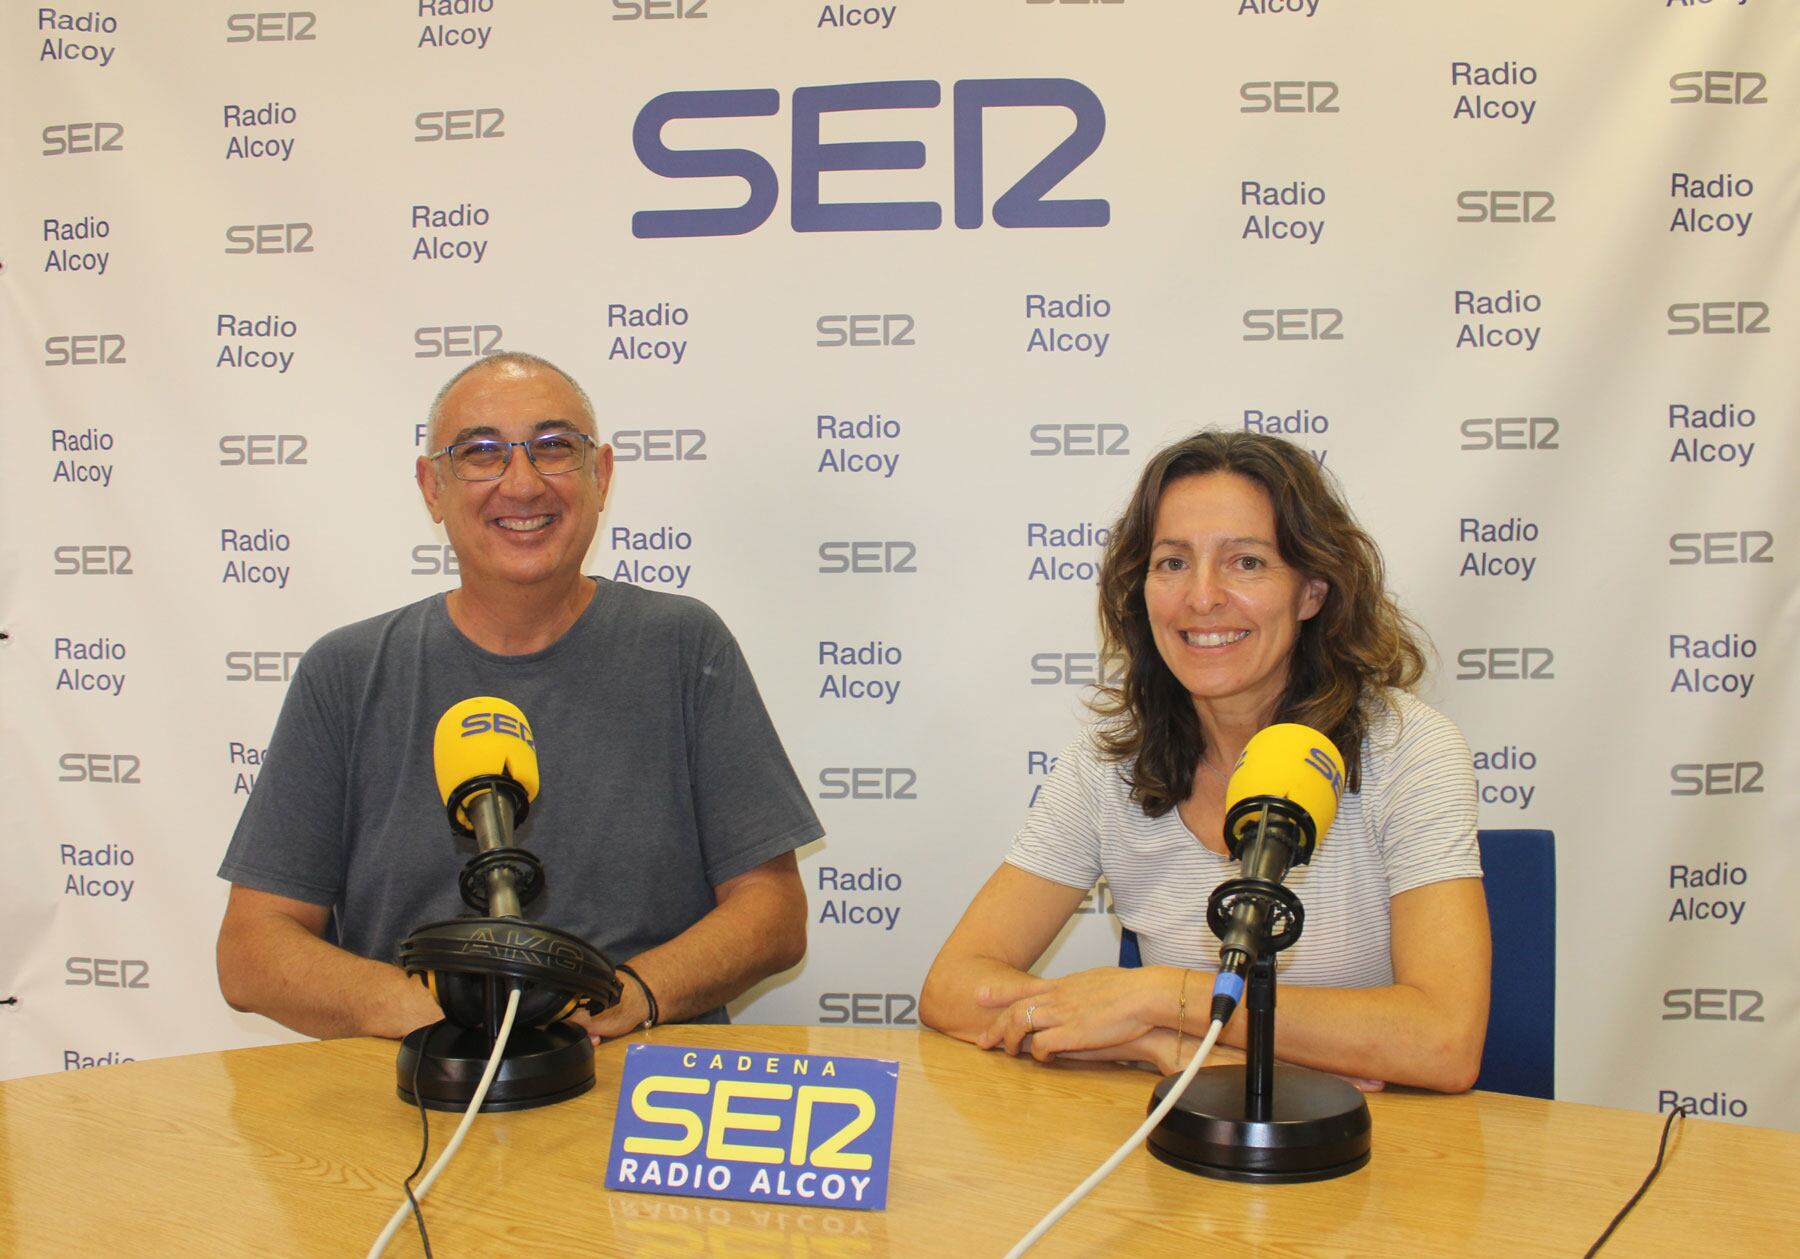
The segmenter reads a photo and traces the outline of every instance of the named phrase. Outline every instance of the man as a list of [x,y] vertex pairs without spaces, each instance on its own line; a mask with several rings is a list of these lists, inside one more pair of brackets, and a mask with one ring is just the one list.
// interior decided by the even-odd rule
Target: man
[[735,639],[700,602],[582,574],[614,466],[585,393],[561,370],[534,356],[507,352],[469,366],[441,391],[431,413],[431,453],[417,460],[416,479],[433,519],[443,524],[459,560],[461,587],[324,636],[297,668],[255,787],[219,872],[233,884],[217,947],[220,987],[228,1002],[314,1036],[403,1035],[442,1016],[427,989],[393,965],[399,943],[418,924],[463,913],[456,878],[474,843],[452,837],[432,770],[433,731],[442,712],[461,699],[489,693],[517,704],[534,730],[543,787],[515,841],[543,858],[546,890],[525,914],[579,935],[643,981],[622,977],[622,1002],[599,1018],[577,1017],[597,1041],[644,1024],[654,1001],[661,1021],[724,1020],[723,1004],[759,980],[798,963],[805,949],[805,897],[793,850],[823,833],[771,725]]

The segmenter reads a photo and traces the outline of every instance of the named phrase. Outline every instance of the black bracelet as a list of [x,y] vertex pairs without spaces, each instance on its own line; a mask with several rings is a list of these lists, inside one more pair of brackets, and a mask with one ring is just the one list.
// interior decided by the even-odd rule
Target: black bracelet
[[640,1030],[648,1031],[657,1025],[660,1017],[658,1004],[655,996],[647,984],[637,972],[627,964],[620,963],[614,966],[614,971],[628,976],[637,983],[644,995],[647,1007],[647,1017],[641,1025]]

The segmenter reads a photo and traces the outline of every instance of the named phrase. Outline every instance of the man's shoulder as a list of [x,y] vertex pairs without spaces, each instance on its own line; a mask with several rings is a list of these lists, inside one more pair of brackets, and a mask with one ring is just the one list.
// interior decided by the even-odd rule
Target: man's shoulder
[[647,632],[658,635],[671,635],[673,641],[698,645],[712,644],[729,639],[731,635],[723,620],[711,606],[695,597],[596,577],[599,587],[597,598],[603,624],[637,633]]
[[398,629],[424,624],[426,619],[442,602],[443,594],[433,594],[416,601],[336,628],[322,635],[315,646],[343,650],[375,645]]
[[367,662],[378,655],[383,645],[399,633],[422,631],[443,598],[439,594],[330,630],[321,636],[306,652],[304,665],[310,669],[351,666]]

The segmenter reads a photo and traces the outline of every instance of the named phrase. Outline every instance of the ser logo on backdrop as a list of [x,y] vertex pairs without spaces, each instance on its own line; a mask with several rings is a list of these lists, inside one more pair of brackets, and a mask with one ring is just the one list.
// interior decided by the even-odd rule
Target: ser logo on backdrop
[[909,767],[877,766],[826,767],[820,771],[818,798],[822,800],[887,800],[914,801],[918,799],[916,788],[918,780],[917,770]]
[[305,652],[296,650],[238,650],[225,653],[226,681],[232,683],[286,683],[291,679],[294,668]]
[[225,21],[227,33],[224,40],[227,44],[306,42],[315,41],[316,13],[309,11],[266,11],[262,12],[241,12],[228,15]]
[[132,552],[130,546],[97,544],[77,545],[60,545],[53,549],[56,576],[135,576],[132,566]]
[[415,329],[414,342],[419,348],[414,351],[414,358],[476,358],[494,354],[500,350],[504,334],[502,326],[491,324],[469,324],[465,325],[420,326]]
[[826,1025],[893,1026],[917,1026],[917,999],[913,994],[874,992],[829,992],[820,995],[818,1024]]
[[1272,113],[1333,114],[1341,112],[1338,105],[1339,85],[1331,81],[1305,80],[1248,81],[1241,85],[1239,95],[1246,103],[1239,108],[1239,113],[1250,114]]
[[1762,794],[1765,768],[1761,761],[1678,762],[1670,767],[1671,786],[1669,793],[1673,797],[1722,796]]
[[126,363],[126,338],[120,333],[91,333],[53,336],[44,341],[46,355],[44,365],[50,367],[75,366],[117,365]]
[[305,254],[315,252],[312,242],[313,228],[309,222],[289,222],[285,223],[239,224],[228,226],[225,232],[226,244],[223,251],[226,255]]
[[707,0],[611,0],[613,11],[611,21],[707,19],[712,15],[706,11]]
[[227,434],[220,437],[218,444],[221,455],[219,465],[225,467],[260,466],[300,466],[308,463],[305,453],[308,447],[307,435],[293,433],[264,433],[260,434]]
[[1125,670],[1124,661],[1103,662],[1099,653],[1094,651],[1052,651],[1034,653],[1029,660],[1029,684],[1033,686],[1060,685],[1083,687],[1102,686],[1117,686],[1123,681]]
[[1340,341],[1345,339],[1342,331],[1343,311],[1334,308],[1261,308],[1246,310],[1241,319],[1248,330],[1241,339],[1248,342],[1283,341]]
[[1764,530],[1729,531],[1683,532],[1670,535],[1670,566],[1764,564],[1774,564],[1772,531]]
[[1773,330],[1766,324],[1770,313],[1769,303],[1757,300],[1744,301],[1716,301],[1673,303],[1666,309],[1670,326],[1666,333],[1671,336],[1710,335],[1747,335],[1768,334]]
[[1029,457],[1075,457],[1130,456],[1130,428],[1123,423],[1107,422],[1034,423],[1029,430]]
[[[1003,228],[1102,227],[1110,221],[1110,204],[1103,198],[1047,199],[1049,194],[1096,152],[1105,132],[1105,109],[1091,89],[1073,80],[1060,78],[960,79],[952,87],[951,193],[955,225],[966,230],[981,227],[988,211],[984,179],[985,115],[993,109],[1060,108],[1073,115],[1073,130],[991,205],[994,221]],[[824,143],[820,139],[823,114],[937,108],[942,100],[942,86],[932,79],[795,87],[789,157],[791,227],[798,232],[935,230],[942,225],[943,211],[939,201],[831,202],[822,198],[821,175],[834,171],[912,171],[926,167],[927,145],[915,140]],[[775,116],[781,109],[781,93],[768,88],[668,92],[651,99],[640,111],[633,128],[633,147],[644,168],[667,179],[738,180],[747,188],[742,204],[728,208],[639,210],[632,216],[632,232],[639,238],[702,237],[746,234],[762,226],[773,212],[782,182],[775,166],[762,152],[744,148],[669,148],[662,131],[670,122]]]
[[1498,416],[1494,417],[1470,417],[1460,423],[1460,432],[1463,438],[1460,449],[1467,451],[1559,450],[1560,419],[1553,416]]
[[814,345],[825,348],[861,347],[872,348],[895,346],[912,347],[916,345],[913,335],[916,324],[913,316],[905,313],[880,314],[827,314],[819,316],[815,325],[818,336]]
[[913,574],[917,572],[916,560],[917,550],[915,543],[904,540],[878,540],[847,540],[822,542],[817,550],[820,561],[817,572],[828,575],[865,574]]
[[415,143],[424,143],[505,138],[507,134],[502,128],[505,118],[505,110],[499,107],[484,106],[422,111],[415,116]]
[[449,543],[430,543],[413,546],[411,553],[411,575],[420,576],[460,576],[460,567],[453,548]]
[[1672,93],[1668,103],[1675,104],[1763,105],[1769,102],[1766,94],[1767,76],[1759,72],[1721,69],[1681,71],[1671,76],[1669,83]]
[[1761,1012],[1765,995],[1759,990],[1743,988],[1697,987],[1666,990],[1663,999],[1662,1021],[1693,1020],[1727,1022],[1761,1023],[1766,1020]]
[[65,969],[70,978],[64,979],[65,986],[123,989],[146,989],[150,987],[150,964],[146,959],[126,959],[80,956],[71,956],[66,959]]
[[123,152],[125,129],[122,123],[111,121],[85,121],[49,125],[44,127],[41,134],[45,146],[41,151],[41,156],[55,156]]
[[1530,224],[1556,222],[1556,216],[1552,212],[1556,202],[1555,194],[1546,190],[1466,189],[1457,194],[1457,223]]
[[708,436],[706,430],[698,428],[619,429],[601,439],[614,447],[616,462],[701,462],[709,459],[706,447]]
[[58,758],[58,766],[61,771],[56,781],[100,784],[141,785],[139,774],[141,759],[137,754],[121,753],[65,752]]
[[1544,646],[1467,647],[1458,653],[1456,679],[1466,681],[1515,681],[1554,680],[1556,676],[1553,670],[1555,659],[1553,650]]

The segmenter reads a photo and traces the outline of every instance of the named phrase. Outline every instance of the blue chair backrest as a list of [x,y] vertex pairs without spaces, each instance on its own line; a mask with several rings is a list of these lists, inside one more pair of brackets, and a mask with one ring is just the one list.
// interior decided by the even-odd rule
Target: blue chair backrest
[[1141,948],[1135,932],[1128,928],[1121,927],[1119,966],[1123,968],[1137,968],[1142,966]]
[[[1482,830],[1478,835],[1493,945],[1490,1014],[1480,1073],[1475,1088],[1545,1098],[1554,1096],[1556,940],[1556,876],[1553,832],[1545,830]],[[1142,966],[1140,946],[1134,931],[1122,927],[1119,966],[1131,968]]]
[[1548,830],[1482,830],[1478,834],[1493,944],[1492,993],[1488,1028],[1477,1089],[1548,1098],[1554,1097],[1556,944],[1556,875],[1554,835]]

